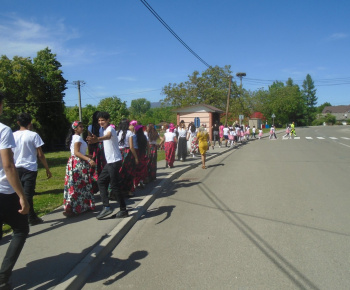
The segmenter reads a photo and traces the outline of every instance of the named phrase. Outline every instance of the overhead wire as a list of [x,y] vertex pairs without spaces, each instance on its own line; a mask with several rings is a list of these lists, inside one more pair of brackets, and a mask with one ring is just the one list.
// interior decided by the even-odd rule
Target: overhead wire
[[209,68],[209,67],[212,67],[205,61],[195,52],[176,34],[173,30],[158,14],[147,2],[146,0],[140,0],[145,6],[158,20],[179,42],[190,52],[200,61],[206,66]]

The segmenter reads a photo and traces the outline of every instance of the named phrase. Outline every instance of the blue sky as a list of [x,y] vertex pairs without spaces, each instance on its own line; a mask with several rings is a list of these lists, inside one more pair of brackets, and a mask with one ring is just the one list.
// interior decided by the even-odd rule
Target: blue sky
[[[129,105],[132,99],[145,98],[154,103],[164,98],[160,91],[166,84],[184,82],[195,70],[202,72],[208,68],[190,53],[183,45],[170,34],[139,0],[72,1],[40,0],[33,1],[1,0],[0,21],[0,54],[11,58],[15,55],[33,58],[39,50],[49,47],[62,65],[64,76],[69,82],[65,98],[66,106],[78,104],[77,88],[71,83],[78,80],[86,81],[81,92],[83,106],[87,104],[97,105],[100,100],[106,97],[117,96]],[[290,77],[300,86],[308,73],[312,76],[317,89],[318,105],[327,101],[334,105],[350,105],[350,0],[329,1],[321,0],[270,1],[230,0],[147,0],[149,4],[189,47],[210,65],[230,65],[234,75],[238,72],[246,72],[247,76],[243,80],[244,88],[254,90],[262,87],[267,88],[274,80],[285,81]]]

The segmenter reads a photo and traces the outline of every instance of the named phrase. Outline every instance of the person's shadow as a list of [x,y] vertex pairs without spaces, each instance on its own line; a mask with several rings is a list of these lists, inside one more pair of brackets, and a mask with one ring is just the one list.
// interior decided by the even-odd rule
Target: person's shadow
[[[103,280],[109,277],[112,277],[102,283],[105,285],[110,285],[129,274],[131,272],[138,268],[142,264],[137,261],[144,258],[148,255],[147,251],[141,250],[143,251],[135,251],[125,260],[120,259],[116,258],[108,258],[106,262],[108,269],[108,271],[101,270],[94,278],[90,279],[87,283],[92,282]],[[111,276],[111,272],[115,273],[114,277]]]
[[166,216],[160,221],[155,224],[159,224],[170,218],[171,215],[173,210],[174,210],[175,206],[160,206],[162,207],[152,209],[147,211],[144,215],[141,216],[139,220],[141,220],[147,218],[151,218],[162,215],[162,214],[166,213]]

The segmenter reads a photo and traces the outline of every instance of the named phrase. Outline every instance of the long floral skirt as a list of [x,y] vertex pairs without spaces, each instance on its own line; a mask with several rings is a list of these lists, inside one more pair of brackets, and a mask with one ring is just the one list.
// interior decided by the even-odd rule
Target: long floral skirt
[[95,209],[94,197],[93,192],[92,181],[92,177],[90,173],[90,165],[86,161],[79,158],[75,156],[71,156],[68,161],[66,168],[66,173],[64,187],[64,198],[63,203],[65,211],[71,213],[79,214],[86,211]]
[[140,152],[137,148],[136,150],[137,154],[139,163],[137,164],[135,170],[134,185],[136,188],[140,181],[141,181],[145,180],[148,176],[148,168],[147,166],[148,162],[148,158],[146,154],[147,153],[140,153]]
[[149,154],[148,167],[148,173],[149,181],[155,180],[156,179],[157,165],[157,145],[155,144],[150,144]]
[[120,175],[121,182],[120,186],[120,190],[127,192],[132,191],[133,189],[133,181],[135,174],[135,160],[133,155],[130,149],[128,148],[123,148],[122,150],[121,148],[122,160],[122,165],[119,171]]
[[165,154],[166,160],[169,166],[172,167],[175,160],[176,143],[172,141],[170,142],[166,142],[164,143],[165,149]]
[[189,153],[194,154],[197,152],[198,152],[198,148],[197,137],[195,136],[196,137],[192,137],[191,142],[191,152]]

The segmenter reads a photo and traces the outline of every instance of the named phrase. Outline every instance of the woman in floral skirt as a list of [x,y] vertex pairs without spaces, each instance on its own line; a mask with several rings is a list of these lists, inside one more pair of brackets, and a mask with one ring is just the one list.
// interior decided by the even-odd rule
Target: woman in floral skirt
[[94,199],[92,181],[93,181],[90,169],[97,164],[89,157],[85,155],[87,148],[87,144],[80,135],[84,132],[84,127],[80,121],[73,121],[66,140],[66,145],[70,147],[71,154],[66,167],[66,173],[64,187],[64,202],[63,200],[64,210],[63,214],[68,217],[76,215],[86,211],[95,209]]
[[193,156],[191,157],[195,157],[195,155],[198,151],[198,147],[197,136],[196,128],[194,124],[192,124],[189,132],[188,135],[187,139],[190,140],[191,147],[190,154]]

